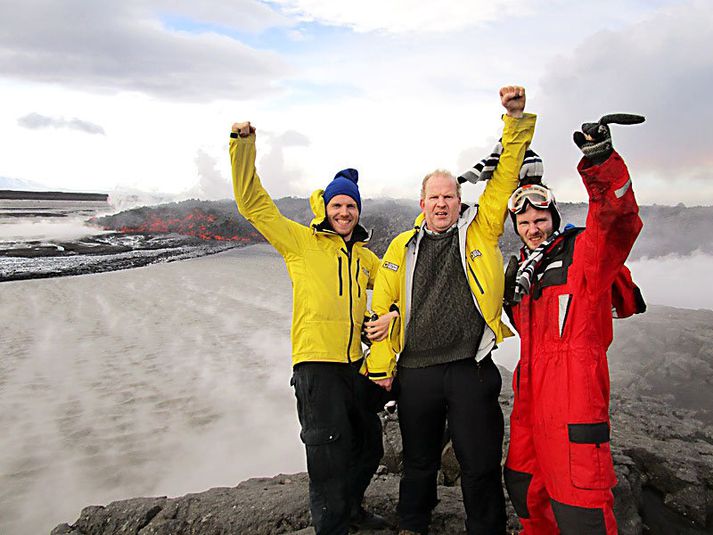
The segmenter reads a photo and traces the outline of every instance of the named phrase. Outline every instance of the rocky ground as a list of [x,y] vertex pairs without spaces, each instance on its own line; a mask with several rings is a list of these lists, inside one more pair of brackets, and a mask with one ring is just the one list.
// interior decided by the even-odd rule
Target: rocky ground
[[[615,395],[612,400],[613,452],[619,483],[615,489],[616,511],[621,535],[692,535],[713,533],[713,429],[696,420],[693,413],[685,409],[672,410],[666,402],[641,396],[625,397]],[[218,488],[177,498],[138,498],[85,508],[75,523],[58,525],[50,535],[191,535],[312,533],[308,511],[306,473],[247,480],[232,488]],[[383,515],[395,525],[401,449],[397,415],[384,415],[384,434],[385,454],[382,467],[367,492],[366,502],[368,509]],[[458,479],[458,465],[448,444],[444,450],[439,493],[440,502],[434,512],[431,535],[462,533],[463,529],[463,512]],[[501,400],[507,421],[512,404],[509,372],[502,370],[505,385]],[[508,531],[513,534],[520,527],[511,507],[508,503]],[[369,533],[380,535],[396,533],[396,529]]]
[[18,244],[7,242],[0,244],[0,282],[104,272],[145,266],[153,263],[180,260],[208,255],[243,245],[235,242],[204,240],[197,237],[175,234],[161,234],[109,232],[70,241],[31,241]]

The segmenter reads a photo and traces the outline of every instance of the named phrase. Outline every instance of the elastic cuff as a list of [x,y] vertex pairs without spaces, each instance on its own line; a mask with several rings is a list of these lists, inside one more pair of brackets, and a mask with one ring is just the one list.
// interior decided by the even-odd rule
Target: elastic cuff
[[385,379],[389,378],[389,374],[386,372],[369,372],[367,376],[371,379]]

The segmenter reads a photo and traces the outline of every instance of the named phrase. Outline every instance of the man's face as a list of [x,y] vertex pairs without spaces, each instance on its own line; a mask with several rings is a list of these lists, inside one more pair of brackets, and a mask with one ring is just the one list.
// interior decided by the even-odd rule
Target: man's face
[[356,201],[347,195],[341,194],[333,197],[329,202],[326,207],[327,218],[333,230],[347,241],[351,238],[351,235],[359,219],[359,213]]
[[454,178],[446,175],[437,174],[430,177],[426,184],[424,195],[420,202],[420,206],[425,218],[426,223],[429,230],[440,233],[446,231],[457,222],[460,213],[461,199],[457,192],[457,184]]
[[537,209],[528,204],[526,210],[520,214],[516,214],[516,228],[518,234],[528,249],[533,250],[546,240],[554,231],[551,211]]

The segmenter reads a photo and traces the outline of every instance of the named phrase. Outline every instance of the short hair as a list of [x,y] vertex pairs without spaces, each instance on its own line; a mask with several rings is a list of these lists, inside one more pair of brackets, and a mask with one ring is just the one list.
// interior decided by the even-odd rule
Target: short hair
[[457,194],[460,199],[461,195],[461,185],[455,177],[448,170],[440,169],[436,169],[424,177],[422,182],[421,193],[421,200],[425,199],[425,194],[427,182],[434,176],[439,175],[447,177],[453,180],[456,185]]

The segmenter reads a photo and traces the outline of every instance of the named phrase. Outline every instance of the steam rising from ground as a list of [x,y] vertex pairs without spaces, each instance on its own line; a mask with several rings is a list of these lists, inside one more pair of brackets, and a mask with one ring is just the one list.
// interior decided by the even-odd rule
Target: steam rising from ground
[[283,261],[264,245],[212,257],[107,274],[2,284],[0,322],[3,326],[3,358],[0,364],[0,524],[1,533],[47,533],[56,523],[74,520],[83,506],[139,495],[179,495],[216,486],[231,486],[248,477],[304,470],[293,395],[289,387],[291,291]]
[[57,222],[54,220],[41,221],[33,220],[29,220],[14,222],[4,222],[0,223],[0,242],[7,241],[52,241],[74,240],[89,236],[99,234],[105,231],[97,227],[92,227],[87,225],[79,219]]
[[628,264],[632,271],[635,280],[640,287],[646,301],[652,304],[658,304],[684,308],[698,309],[700,308],[713,309],[713,284],[710,276],[713,271],[713,255],[697,252],[688,256],[681,256],[673,255],[652,259],[645,258]]
[[[231,486],[246,478],[305,470],[292,391],[289,387],[291,288],[281,257],[264,244],[204,258],[105,274],[7,283],[0,284],[0,323],[3,327],[3,357],[0,364],[0,533],[47,533],[54,525],[75,519],[83,506],[136,496],[161,495],[174,496],[218,486]],[[687,257],[667,257],[629,263],[649,303],[713,309],[713,292],[706,276],[713,264],[712,255],[697,254]],[[494,354],[496,362],[512,369],[517,361],[518,341],[510,338]]]

